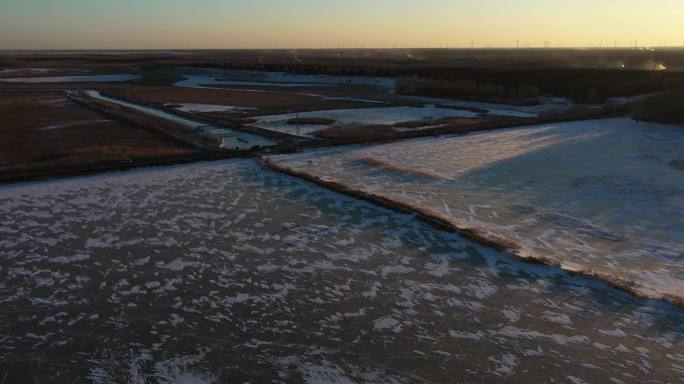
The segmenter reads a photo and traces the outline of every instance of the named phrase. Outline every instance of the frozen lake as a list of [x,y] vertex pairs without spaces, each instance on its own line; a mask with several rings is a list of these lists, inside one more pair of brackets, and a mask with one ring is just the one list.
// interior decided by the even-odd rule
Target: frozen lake
[[141,76],[128,74],[115,74],[111,75],[89,75],[67,76],[52,76],[32,77],[10,78],[0,78],[0,82],[13,83],[61,83],[84,82],[121,82],[137,80],[141,78]]
[[[335,124],[355,124],[372,125],[376,124],[389,125],[402,122],[437,119],[452,117],[474,118],[479,116],[479,113],[460,109],[436,107],[434,104],[422,107],[390,107],[345,109],[327,110],[256,117],[257,121],[256,126],[271,130],[293,134],[298,130],[303,134],[308,135],[329,127],[325,125],[291,125],[286,122],[294,118],[322,118],[335,120]],[[488,109],[489,114],[497,116],[534,117],[537,115],[514,110],[496,109]],[[436,121],[434,125],[439,125]]]
[[263,170],[249,159],[145,170],[0,187],[0,364],[0,375],[8,382],[143,382],[176,383],[250,382],[367,383],[452,382],[456,377],[465,382],[678,382],[684,376],[684,311],[659,302],[639,300],[599,283],[544,266],[528,264],[446,232],[438,231],[412,218],[318,188],[296,179]]
[[491,237],[518,244],[512,251],[521,256],[542,259],[567,269],[595,275],[650,297],[665,297],[684,302],[684,156],[684,132],[681,127],[642,123],[623,118],[567,123],[525,128],[500,130],[469,135],[412,140],[372,147],[348,147],[275,157],[271,160],[293,169],[336,182],[428,211],[462,228],[472,228]]
[[187,69],[180,72],[186,78],[174,85],[180,87],[228,87],[232,86],[245,87],[259,87],[292,88],[296,87],[311,88],[330,86],[349,85],[366,85],[384,88],[389,92],[394,92],[395,86],[395,80],[391,78],[358,76],[303,75],[279,72],[236,70],[206,69]]
[[176,103],[169,105],[167,103],[167,107],[171,107],[176,109],[180,111],[191,113],[208,113],[217,112],[240,113],[256,110],[256,108],[249,108],[225,105],[210,104],[194,103]]

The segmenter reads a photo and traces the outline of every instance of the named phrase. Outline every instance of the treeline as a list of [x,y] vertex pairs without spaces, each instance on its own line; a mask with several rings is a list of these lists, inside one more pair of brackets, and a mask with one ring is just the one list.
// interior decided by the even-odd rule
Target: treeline
[[407,68],[399,66],[376,64],[358,65],[351,63],[289,63],[225,62],[217,63],[206,62],[192,64],[197,67],[270,71],[284,72],[293,74],[390,77],[398,80],[398,93],[440,97],[468,98],[477,99],[496,99],[509,101],[528,102],[542,94],[568,98],[577,102],[601,102],[613,97],[630,96],[653,93],[684,86],[684,72],[666,70],[662,71],[648,70],[563,68],[496,69],[473,67],[465,68],[434,66]]
[[534,99],[541,95],[540,87],[533,85],[509,85],[481,82],[474,80],[465,78],[457,79],[422,78],[418,76],[410,76],[397,78],[397,93],[404,94],[414,94],[437,97],[466,98],[480,98],[489,99],[494,98],[502,100],[511,99]]
[[17,60],[10,58],[4,58],[0,57],[0,68],[12,68],[21,67],[21,63]]
[[684,88],[677,88],[649,97],[642,102],[635,116],[636,120],[648,121],[669,124],[684,124]]
[[371,66],[365,66],[327,65],[299,64],[274,64],[252,63],[196,63],[188,66],[204,68],[217,68],[235,70],[254,70],[259,71],[282,72],[294,74],[317,75],[348,76],[396,77],[402,75],[403,72],[397,69]]
[[404,76],[397,79],[398,93],[442,97],[519,100],[534,99],[541,95],[549,95],[568,98],[577,102],[601,102],[613,97],[641,95],[659,92],[684,86],[684,73],[663,71],[643,71],[612,69],[552,69],[528,70],[491,71],[470,69],[454,73],[445,72],[441,74],[437,72],[420,75]]

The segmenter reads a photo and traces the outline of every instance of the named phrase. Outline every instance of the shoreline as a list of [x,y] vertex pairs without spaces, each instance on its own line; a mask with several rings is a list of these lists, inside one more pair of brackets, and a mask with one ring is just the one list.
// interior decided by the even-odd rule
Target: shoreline
[[13,171],[11,175],[0,174],[0,186],[20,183],[50,180],[102,174],[132,170],[140,168],[148,168],[169,166],[221,160],[254,157],[254,152],[248,151],[226,151],[200,152],[183,155],[173,155],[160,157],[140,158],[125,160],[104,161],[64,166],[56,166],[37,168],[29,168],[23,171]]
[[559,269],[569,274],[590,278],[639,299],[660,301],[684,309],[684,298],[665,294],[655,294],[647,292],[635,282],[617,278],[609,273],[591,270],[583,270],[566,266],[563,262],[542,256],[523,253],[515,240],[509,239],[475,227],[462,227],[432,210],[418,207],[401,201],[366,192],[349,187],[338,182],[324,179],[270,161],[260,153],[252,151],[226,152],[208,152],[178,156],[171,156],[136,160],[132,162],[116,161],[77,165],[65,170],[60,166],[28,171],[24,174],[7,177],[0,177],[0,186],[7,186],[28,182],[36,182],[84,176],[93,176],[110,172],[122,172],[145,168],[152,168],[235,159],[253,159],[261,168],[293,177],[343,195],[362,200],[398,213],[414,215],[416,219],[427,224],[436,229],[457,234],[474,242],[505,253],[519,260],[531,263],[535,263]]
[[[218,148],[214,150],[200,150],[196,153],[185,155],[173,155],[161,157],[139,158],[128,160],[98,161],[98,162],[35,168],[28,168],[24,170],[4,170],[0,177],[0,185],[4,184],[70,177],[83,175],[125,170],[141,167],[159,166],[244,157],[259,157],[263,150],[224,150]],[[303,140],[299,143],[284,143],[270,149],[274,153],[292,153],[307,149],[340,147],[350,145],[370,145],[387,143],[416,138],[446,135],[465,135],[475,132],[517,128],[545,123],[554,122],[589,120],[607,116],[605,112],[600,114],[593,113],[583,116],[574,116],[574,120],[563,116],[552,118],[538,118],[525,121],[508,121],[497,124],[484,124],[467,129],[445,127],[440,129],[421,130],[403,133],[389,137],[340,139],[335,140],[327,139],[315,139]],[[103,113],[112,118],[127,120],[117,115],[102,111],[97,108],[99,113]],[[250,132],[245,126],[238,129]],[[145,129],[159,129],[150,126]]]
[[684,309],[684,297],[673,296],[669,294],[646,292],[646,287],[640,287],[638,283],[618,278],[608,273],[599,271],[570,268],[560,261],[537,255],[528,254],[521,251],[519,245],[514,241],[477,228],[459,226],[448,219],[431,210],[414,206],[401,201],[366,192],[352,188],[335,181],[327,180],[284,166],[262,158],[259,162],[264,168],[300,179],[350,197],[357,198],[399,213],[412,214],[419,220],[437,229],[457,234],[475,242],[503,252],[522,261],[541,264],[551,267],[558,268],[567,273],[597,280],[611,287],[643,300],[656,300]]

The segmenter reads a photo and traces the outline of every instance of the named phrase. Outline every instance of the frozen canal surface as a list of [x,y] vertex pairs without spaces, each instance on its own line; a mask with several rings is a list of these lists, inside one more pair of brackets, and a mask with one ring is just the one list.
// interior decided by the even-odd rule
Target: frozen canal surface
[[393,124],[403,121],[409,121],[447,117],[477,117],[476,113],[460,110],[446,109],[431,107],[383,107],[379,108],[342,109],[264,116],[257,117],[257,122],[253,125],[266,129],[293,134],[299,129],[300,134],[309,135],[330,127],[329,125],[291,125],[287,123],[289,119],[300,118],[322,118],[335,120],[335,124],[362,124],[366,125],[377,124]]
[[228,87],[232,86],[243,87],[255,87],[295,88],[320,87],[346,85],[364,85],[384,88],[389,92],[394,92],[395,86],[395,80],[391,78],[381,77],[353,76],[310,75],[292,74],[280,72],[237,70],[205,69],[186,69],[180,72],[186,78],[174,85],[180,87],[208,87],[215,86]]
[[265,171],[248,159],[0,187],[0,377],[7,383],[41,382],[60,383],[257,383],[268,382],[311,383],[520,382],[601,383],[680,382],[684,374],[684,312],[661,302],[639,300],[598,283],[541,265],[527,264],[449,233],[437,231],[407,215],[401,215],[321,189],[289,177]]
[[[294,118],[322,118],[335,120],[335,124],[355,124],[372,125],[376,124],[389,125],[402,122],[437,119],[452,117],[475,118],[480,114],[465,110],[449,108],[440,108],[433,105],[429,105],[422,107],[390,107],[368,108],[328,110],[265,116],[257,117],[256,126],[263,128],[292,134],[297,131],[297,126],[288,124],[287,121]],[[489,114],[497,116],[535,117],[535,114],[503,109],[489,109]],[[308,134],[328,128],[326,125],[300,125],[299,129],[302,134]],[[434,125],[440,125],[436,121]]]
[[678,300],[684,299],[684,132],[681,127],[634,122],[628,119],[607,119],[487,132],[469,135],[415,140],[373,147],[355,147],[277,157],[272,159],[294,169],[342,183],[357,189],[386,197],[427,210],[461,227],[472,228],[519,244],[518,254],[547,260],[569,269],[598,275],[651,297],[668,297]]
[[249,108],[233,106],[223,105],[210,104],[192,103],[176,103],[178,104],[166,105],[172,107],[184,112],[193,113],[200,113],[223,112],[228,112],[232,113],[237,112],[244,112],[257,109],[255,108]]
[[0,82],[17,83],[61,83],[84,82],[123,82],[137,80],[142,76],[127,74],[114,74],[112,75],[88,75],[66,76],[53,76],[33,77],[11,78],[0,78]]
[[255,146],[266,147],[276,145],[277,143],[261,136],[239,131],[229,129],[218,126],[212,126],[200,121],[193,120],[158,109],[116,98],[109,97],[100,93],[99,91],[91,90],[86,93],[91,97],[140,111],[150,115],[174,122],[193,129],[211,134],[221,141],[223,147],[229,149],[249,149]]

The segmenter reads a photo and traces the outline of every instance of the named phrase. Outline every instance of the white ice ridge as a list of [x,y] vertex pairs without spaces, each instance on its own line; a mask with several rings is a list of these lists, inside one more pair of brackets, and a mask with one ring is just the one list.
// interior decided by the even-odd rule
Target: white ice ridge
[[647,296],[684,299],[684,172],[680,164],[684,164],[684,130],[680,127],[637,122],[626,118],[619,118],[547,125],[487,132],[468,135],[410,140],[373,147],[349,147],[270,157],[278,164],[363,191],[429,210],[463,228],[472,228],[504,238],[519,245],[518,255],[546,260],[569,269],[594,274]]

